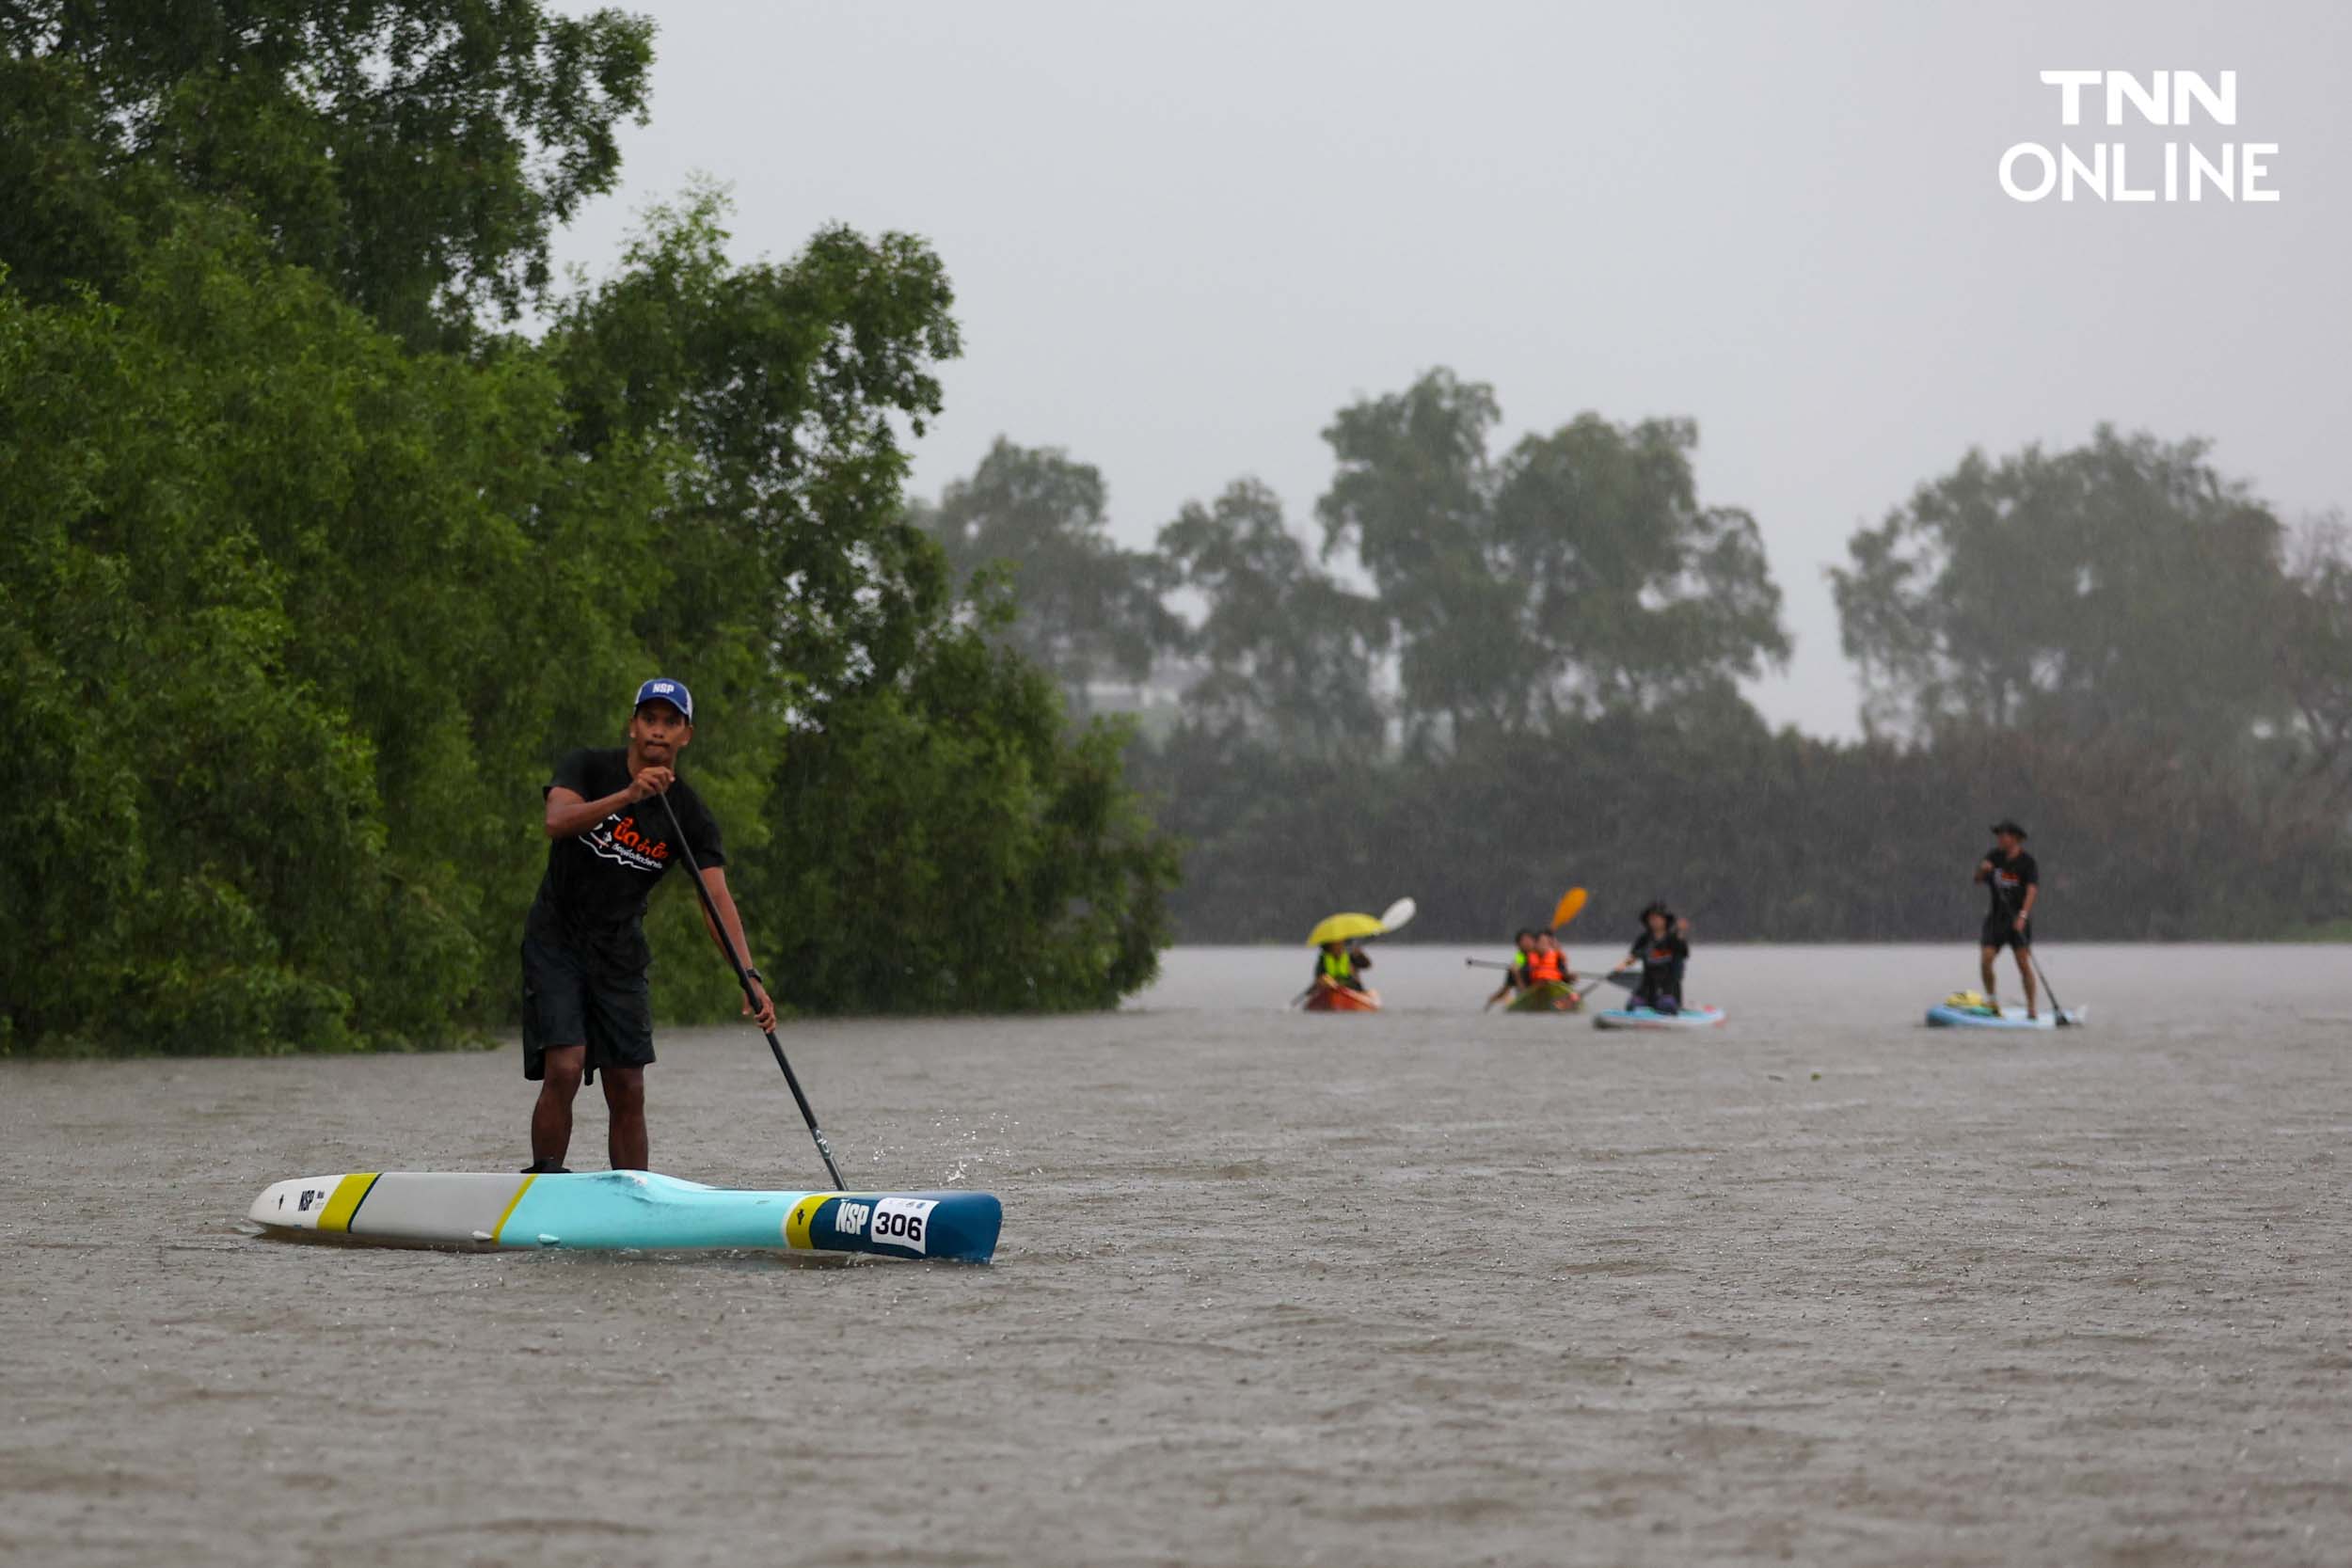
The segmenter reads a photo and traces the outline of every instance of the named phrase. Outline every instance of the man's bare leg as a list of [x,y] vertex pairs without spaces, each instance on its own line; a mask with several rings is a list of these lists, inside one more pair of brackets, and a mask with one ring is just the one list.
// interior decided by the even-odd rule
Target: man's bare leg
[[572,1129],[572,1105],[583,1077],[585,1045],[549,1047],[543,1053],[544,1075],[532,1117],[531,1139],[533,1164],[542,1169],[560,1167],[564,1162]]
[[612,1170],[644,1170],[648,1168],[649,1141],[644,1114],[644,1069],[610,1067],[602,1069],[604,1092],[610,1117],[609,1159]]
[[2013,949],[2021,974],[2029,1017],[2036,1016],[2038,1011],[2037,980],[2028,952],[2022,948]]
[[1980,985],[1983,994],[1989,999],[1995,997],[1997,990],[1995,965],[1998,949],[1989,946],[1980,947]]

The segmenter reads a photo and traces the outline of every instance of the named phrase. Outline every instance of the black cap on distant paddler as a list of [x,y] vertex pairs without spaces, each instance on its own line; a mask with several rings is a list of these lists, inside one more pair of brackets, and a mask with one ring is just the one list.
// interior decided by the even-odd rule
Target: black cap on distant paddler
[[1989,831],[1996,835],[2012,834],[2022,839],[2028,837],[2026,830],[2013,818],[2004,818],[1992,826]]

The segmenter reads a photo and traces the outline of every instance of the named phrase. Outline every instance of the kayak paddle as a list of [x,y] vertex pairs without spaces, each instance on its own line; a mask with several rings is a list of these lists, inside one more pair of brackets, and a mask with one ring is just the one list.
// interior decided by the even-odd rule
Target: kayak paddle
[[1632,971],[1611,970],[1593,977],[1582,987],[1576,990],[1575,994],[1580,1005],[1604,983],[1617,986],[1630,991],[1638,989],[1640,982],[1638,974]]
[[1391,934],[1409,922],[1418,911],[1415,901],[1408,896],[1397,900],[1387,909],[1379,918],[1383,935]]
[[1557,903],[1550,926],[1555,931],[1574,920],[1585,906],[1589,896],[1586,889],[1579,886],[1568,890]]
[[[756,1010],[758,999],[745,963],[720,917],[666,792],[658,792],[675,835],[683,860],[708,919],[736,974],[748,1006]],[[818,1124],[812,1108],[772,1029],[763,1029],[764,1036],[804,1119],[835,1189],[845,1188],[827,1140]]]

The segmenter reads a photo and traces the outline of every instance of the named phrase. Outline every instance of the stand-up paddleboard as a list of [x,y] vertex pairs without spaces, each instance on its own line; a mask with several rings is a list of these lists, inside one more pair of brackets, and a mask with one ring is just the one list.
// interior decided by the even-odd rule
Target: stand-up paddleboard
[[1622,1030],[1686,1030],[1720,1026],[1727,1016],[1721,1007],[1692,1006],[1671,1014],[1661,1013],[1645,1006],[1608,1009],[1595,1015],[1595,1026],[1600,1029]]
[[1545,982],[1525,989],[1507,1006],[1506,1011],[1520,1013],[1571,1013],[1581,1010],[1582,997],[1573,987],[1564,982]]
[[862,1193],[754,1192],[719,1189],[654,1173],[610,1171],[555,1175],[388,1172],[307,1178],[275,1183],[255,1199],[247,1218],[269,1229],[400,1245],[588,1249],[773,1249],[988,1263],[998,1238],[1002,1209],[995,1196],[980,1192]]
[[2012,1005],[2003,1006],[1997,1012],[1945,1003],[1929,1007],[1925,1018],[1929,1026],[1981,1029],[2044,1030],[2058,1028],[2061,1021],[2070,1027],[2086,1023],[2088,1008],[2045,1009],[2036,1018],[2028,1018],[2025,1006]]

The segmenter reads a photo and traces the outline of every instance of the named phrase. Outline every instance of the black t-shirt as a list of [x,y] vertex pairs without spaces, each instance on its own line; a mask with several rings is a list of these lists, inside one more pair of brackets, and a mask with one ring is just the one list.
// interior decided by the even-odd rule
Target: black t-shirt
[[[559,942],[600,967],[630,974],[643,971],[650,958],[641,921],[652,890],[672,865],[684,863],[662,797],[625,806],[580,834],[550,843],[547,868],[526,927],[533,938]],[[631,780],[626,748],[575,750],[562,760],[547,788],[564,787],[592,802],[625,789]],[[725,863],[718,825],[683,778],[675,781],[666,797],[696,863],[706,869]]]
[[2031,854],[2021,849],[2014,858],[2008,857],[1996,847],[1984,857],[1991,863],[1992,916],[2012,918],[2022,910],[2025,888],[2039,885],[2038,866]]
[[1645,974],[1662,973],[1687,960],[1690,950],[1686,940],[1671,927],[1663,937],[1653,938],[1646,930],[1635,938],[1629,949],[1629,955],[1641,959]]

